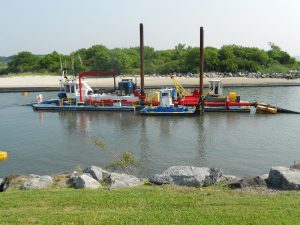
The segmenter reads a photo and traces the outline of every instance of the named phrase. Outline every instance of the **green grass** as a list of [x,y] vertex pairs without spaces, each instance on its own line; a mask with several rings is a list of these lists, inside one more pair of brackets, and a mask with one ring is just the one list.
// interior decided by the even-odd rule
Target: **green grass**
[[80,190],[70,189],[19,191],[8,191],[0,194],[0,224],[300,224],[300,196],[298,192],[289,192],[273,194],[261,193],[243,192],[230,190],[223,187],[195,188],[185,188],[170,186],[145,186],[136,188],[115,190],[110,191],[106,190]]

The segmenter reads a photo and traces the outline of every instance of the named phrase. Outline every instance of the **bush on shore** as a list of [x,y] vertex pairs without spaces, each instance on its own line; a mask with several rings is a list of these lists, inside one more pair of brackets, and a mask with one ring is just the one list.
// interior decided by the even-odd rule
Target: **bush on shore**
[[[99,70],[100,71],[109,71],[113,70],[118,74],[138,74],[140,62],[139,55],[139,47],[109,49],[102,45],[95,45],[89,48],[76,50],[69,55],[62,55],[55,51],[46,55],[35,55],[27,51],[19,52],[18,54],[8,58],[0,60],[1,65],[0,68],[0,74],[33,72],[34,73],[59,73],[62,67],[66,68],[73,73],[77,73],[81,71]],[[235,45],[224,45],[219,49],[212,47],[205,47],[205,72],[215,71],[236,73],[235,72],[287,72],[291,70],[300,70],[300,63],[277,45],[270,43],[270,50],[266,51],[255,47],[246,47]],[[174,49],[162,50],[156,50],[151,47],[145,46],[144,50],[145,66],[145,73],[149,74],[158,73],[163,74],[175,72],[184,73],[197,73],[199,70],[199,48],[178,44]]]

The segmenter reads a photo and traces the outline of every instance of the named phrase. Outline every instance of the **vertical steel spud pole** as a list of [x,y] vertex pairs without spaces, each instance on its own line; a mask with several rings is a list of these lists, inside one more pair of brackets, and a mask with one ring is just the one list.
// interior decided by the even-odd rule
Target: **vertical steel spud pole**
[[200,84],[199,88],[200,92],[200,96],[204,95],[203,94],[203,83],[204,67],[204,32],[203,27],[200,27],[200,62],[199,66],[201,67],[199,67],[200,77],[199,75],[200,79]]
[[144,38],[143,29],[143,25],[144,24],[140,23],[140,71],[141,87],[141,94],[144,98],[145,95],[144,90]]

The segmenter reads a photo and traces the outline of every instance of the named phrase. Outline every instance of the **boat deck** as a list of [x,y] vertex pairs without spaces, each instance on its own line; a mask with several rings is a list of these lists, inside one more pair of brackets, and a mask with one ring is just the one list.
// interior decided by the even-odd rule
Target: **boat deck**
[[32,106],[34,110],[54,111],[135,111],[135,107],[133,106],[122,106],[118,107],[114,106],[103,106],[83,105],[77,105],[79,106],[73,105],[64,105],[62,106],[54,104],[35,104]]

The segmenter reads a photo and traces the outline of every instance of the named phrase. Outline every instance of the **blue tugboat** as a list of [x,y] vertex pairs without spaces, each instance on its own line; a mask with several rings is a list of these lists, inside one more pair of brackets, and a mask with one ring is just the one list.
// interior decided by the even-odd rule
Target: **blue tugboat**
[[174,89],[170,89],[166,88],[167,89],[163,89],[159,90],[159,100],[160,104],[157,106],[147,106],[140,110],[140,115],[162,116],[191,116],[200,114],[200,110],[195,107],[191,107],[174,105],[172,102],[172,95],[174,95]]

